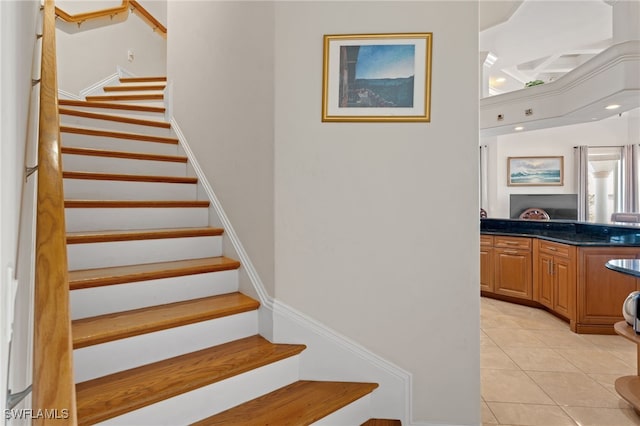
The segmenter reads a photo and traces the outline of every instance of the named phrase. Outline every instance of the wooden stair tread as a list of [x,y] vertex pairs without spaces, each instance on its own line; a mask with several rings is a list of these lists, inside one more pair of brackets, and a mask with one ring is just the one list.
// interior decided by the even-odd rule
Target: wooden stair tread
[[360,426],[401,426],[401,421],[396,419],[369,419],[364,423]]
[[305,349],[305,345],[272,344],[260,336],[253,336],[221,345],[106,376],[85,382],[76,385],[78,425],[93,424],[151,404],[237,375],[298,354]]
[[66,133],[81,134],[89,136],[98,136],[115,138],[131,140],[164,143],[178,145],[179,142],[177,138],[149,135],[126,132],[109,131],[105,130],[85,128],[69,126],[60,126],[60,133]]
[[109,121],[152,127],[167,129],[171,129],[171,125],[170,122],[153,120],[134,118],[115,115],[83,111],[65,108],[59,108],[59,114],[64,115]]
[[161,91],[165,89],[166,85],[164,84],[154,84],[150,85],[134,85],[112,86],[106,86],[102,88],[106,92],[111,92],[132,91],[137,91],[152,90]]
[[143,100],[163,100],[165,96],[161,93],[155,93],[151,94],[131,94],[121,95],[123,94],[115,95],[98,95],[86,96],[86,100],[90,102],[113,101]]
[[298,381],[265,395],[195,423],[192,426],[236,425],[253,426],[276,425],[280,426],[291,425],[308,425],[322,418],[372,392],[378,385],[373,383]]
[[89,107],[87,108],[116,109],[142,112],[165,113],[166,109],[167,108],[159,106],[141,105],[123,103],[95,102],[90,102],[82,100],[77,100],[59,99],[59,105],[62,106]]
[[62,146],[60,151],[64,154],[83,155],[89,156],[106,157],[126,159],[157,161],[183,163],[187,163],[188,160],[186,156],[164,155],[157,154],[137,153],[121,151],[101,150],[102,149],[83,148]]
[[122,241],[143,240],[159,239],[193,237],[210,236],[218,236],[223,234],[224,228],[204,227],[194,227],[192,228],[170,228],[156,229],[134,230],[116,230],[102,231],[80,232],[68,232],[66,240],[68,245],[71,244],[92,243]]
[[122,83],[128,83],[151,82],[166,82],[167,80],[166,76],[152,76],[148,77],[122,77],[118,79]]
[[168,278],[237,269],[241,266],[239,261],[222,256],[216,257],[152,263],[147,264],[100,268],[73,271],[69,271],[68,276],[70,290],[75,290],[102,286],[137,282],[150,280]]
[[66,208],[202,208],[209,207],[210,203],[209,201],[192,200],[146,200],[83,200],[69,199],[64,202]]
[[254,310],[259,307],[259,302],[241,293],[226,294],[155,306],[85,318],[72,321],[72,330],[73,348],[76,349],[138,335],[180,326]]
[[147,182],[162,183],[196,184],[198,181],[197,177],[173,176],[141,175],[121,174],[94,172],[68,171],[63,171],[63,179],[105,180],[114,181]]

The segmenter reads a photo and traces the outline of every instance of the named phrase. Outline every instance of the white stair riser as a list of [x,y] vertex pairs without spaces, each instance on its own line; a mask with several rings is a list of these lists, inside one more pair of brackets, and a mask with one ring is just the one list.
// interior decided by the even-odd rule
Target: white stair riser
[[70,292],[71,311],[72,319],[77,319],[175,302],[234,292],[238,290],[238,270],[221,271],[130,283],[75,290]]
[[143,160],[120,158],[95,156],[89,155],[63,154],[63,169],[66,171],[78,171],[102,173],[114,173],[138,175],[187,176],[187,163],[163,161]]
[[203,236],[201,237],[175,238],[123,241],[79,244],[67,244],[69,270],[76,270],[131,265],[220,256],[222,255],[222,236]]
[[[116,121],[74,116],[75,115],[60,114],[61,125],[65,126],[102,129],[121,132],[125,132],[159,136],[170,137],[174,135],[173,131],[169,128],[165,128],[138,124],[125,123]],[[116,116],[120,114],[112,112],[97,112],[101,114]],[[164,119],[162,118],[155,121],[160,121]],[[71,106],[67,109],[73,109]]]
[[193,183],[177,183],[153,182],[99,180],[85,179],[76,179],[64,178],[64,193],[66,198],[71,199],[124,200],[197,200],[197,184]]
[[101,423],[98,425],[151,426],[189,424],[209,416],[223,411],[292,383],[298,380],[298,355],[262,367],[242,374],[140,409]]
[[191,227],[201,227],[208,226],[208,208],[202,207],[140,208],[69,208],[65,208],[66,224],[66,231],[71,232],[106,230],[122,230],[168,228]]
[[179,155],[179,149],[177,144],[132,140],[98,136],[62,132],[61,135],[61,142],[63,146],[85,148],[130,152],[139,152],[152,154],[169,155]]
[[342,408],[312,424],[315,426],[347,426],[360,425],[367,421],[371,416],[370,393],[361,398]]
[[257,334],[258,322],[257,310],[238,314],[132,337],[74,350],[74,379],[77,383],[132,368],[218,345]]
[[130,118],[150,120],[161,121],[165,120],[165,112],[156,112],[140,111],[109,108],[102,108],[87,106],[72,106],[60,105],[60,108],[64,108],[93,113],[116,115]]

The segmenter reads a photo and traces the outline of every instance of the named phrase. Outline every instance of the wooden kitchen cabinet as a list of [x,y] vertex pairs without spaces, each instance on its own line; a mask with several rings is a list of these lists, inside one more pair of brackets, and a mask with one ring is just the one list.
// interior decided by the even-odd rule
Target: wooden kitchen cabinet
[[638,279],[632,276],[619,273],[606,268],[605,264],[608,260],[618,258],[640,258],[640,248],[624,247],[579,247],[578,252],[577,307],[577,333],[613,333],[613,324],[623,319],[621,310],[624,301],[630,292],[640,289],[638,285]]
[[575,321],[576,293],[576,247],[544,240],[536,240],[534,246],[534,271],[533,276],[534,300],[570,320],[573,325]]
[[493,243],[494,241],[493,236],[481,235],[480,242],[480,285],[481,291],[493,292],[494,288],[493,282],[494,270]]
[[565,244],[534,237],[490,235],[481,235],[481,261],[480,286],[483,295],[532,306],[542,307],[568,320],[572,331],[579,333],[614,334],[613,324],[622,320],[622,304],[630,292],[640,289],[640,279],[608,270],[604,265],[609,259],[640,258],[640,247],[593,246]]
[[532,238],[520,237],[495,236],[493,253],[494,259],[494,293],[506,296],[515,297],[528,300],[532,300],[532,251],[531,253],[532,242]]

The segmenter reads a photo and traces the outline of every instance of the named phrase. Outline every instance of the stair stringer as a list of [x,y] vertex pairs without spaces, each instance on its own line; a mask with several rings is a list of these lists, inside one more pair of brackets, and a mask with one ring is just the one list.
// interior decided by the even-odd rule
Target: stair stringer
[[214,191],[198,162],[175,118],[171,117],[170,122],[190,165],[210,203],[209,212],[210,225],[224,228],[223,243],[225,255],[238,259],[241,263],[240,272],[240,282],[248,282],[254,291],[250,296],[259,298],[261,304],[259,310],[259,333],[272,342],[284,343],[291,342],[303,343],[308,347],[300,356],[300,379],[312,380],[365,381],[378,383],[379,387],[371,394],[371,417],[400,419],[403,424],[409,424],[412,417],[412,377],[411,373],[380,357],[354,341],[269,295]]

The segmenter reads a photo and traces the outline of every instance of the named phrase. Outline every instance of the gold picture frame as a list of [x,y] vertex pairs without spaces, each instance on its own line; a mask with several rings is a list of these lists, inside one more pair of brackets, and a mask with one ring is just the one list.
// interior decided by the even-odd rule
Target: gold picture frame
[[432,33],[422,33],[331,35],[324,35],[322,101],[322,122],[429,122],[431,118],[431,83]]
[[530,157],[508,157],[507,162],[507,186],[563,186],[564,182],[564,156],[532,156]]

